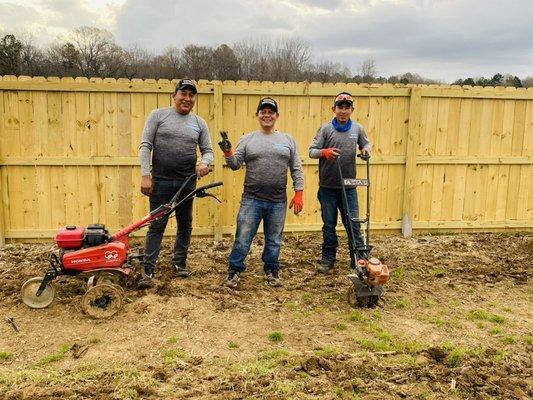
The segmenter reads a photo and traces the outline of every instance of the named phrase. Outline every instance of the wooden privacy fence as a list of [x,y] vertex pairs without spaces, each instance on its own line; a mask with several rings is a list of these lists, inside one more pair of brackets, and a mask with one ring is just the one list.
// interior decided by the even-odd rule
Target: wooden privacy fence
[[[356,97],[354,118],[365,127],[373,145],[371,206],[374,229],[409,232],[413,230],[447,231],[460,229],[489,230],[517,229],[530,231],[533,226],[533,89],[438,86],[412,86],[226,81],[200,81],[195,111],[207,121],[211,132],[215,155],[214,172],[203,181],[223,180],[224,186],[217,190],[223,201],[221,205],[209,199],[197,199],[195,203],[194,234],[219,236],[232,233],[243,185],[244,171],[235,172],[223,167],[223,158],[216,144],[219,130],[228,130],[234,145],[242,134],[256,128],[255,110],[260,96],[271,95],[278,100],[280,108],[279,129],[292,134],[297,141],[303,161],[306,182],[304,212],[297,217],[288,212],[286,231],[319,231],[322,226],[317,198],[317,161],[308,158],[308,148],[318,127],[332,117],[331,108],[333,96],[341,91],[350,91]],[[23,240],[53,237],[58,227],[68,224],[105,223],[113,232],[146,214],[148,203],[139,191],[140,175],[138,148],[145,119],[152,109],[170,105],[175,81],[68,78],[36,78],[5,76],[0,79],[0,167],[1,171],[0,243],[9,238]]]

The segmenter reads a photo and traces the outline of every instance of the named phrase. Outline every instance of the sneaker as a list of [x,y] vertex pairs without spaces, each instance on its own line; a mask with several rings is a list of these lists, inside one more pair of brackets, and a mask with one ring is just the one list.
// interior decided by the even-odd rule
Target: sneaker
[[174,265],[173,265],[176,275],[183,278],[187,278],[190,275],[185,264],[176,264]]
[[266,276],[268,284],[274,287],[278,287],[283,285],[279,276],[279,270],[272,270],[268,272],[267,272]]
[[226,281],[226,286],[230,287],[231,288],[236,288],[238,284],[239,278],[239,272],[238,272],[234,270],[230,270],[228,273],[228,277]]
[[154,286],[154,282],[155,274],[153,273],[148,273],[150,274],[145,274],[139,281],[137,285],[138,289],[141,290],[152,288]]
[[317,268],[317,272],[325,274],[330,273],[334,267],[334,262],[330,262],[322,261]]

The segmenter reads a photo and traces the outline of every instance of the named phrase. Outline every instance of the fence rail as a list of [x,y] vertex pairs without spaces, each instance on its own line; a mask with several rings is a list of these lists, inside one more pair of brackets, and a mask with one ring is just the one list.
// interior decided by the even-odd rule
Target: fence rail
[[[304,212],[298,217],[288,214],[286,232],[319,231],[321,227],[319,207],[316,197],[318,186],[317,161],[308,158],[307,151],[317,127],[331,118],[332,97],[341,91],[350,91],[356,99],[354,116],[366,129],[373,146],[371,203],[374,229],[400,231],[407,235],[417,230],[433,231],[472,230],[492,231],[510,229],[533,230],[533,89],[408,85],[376,85],[226,81],[200,81],[195,111],[207,121],[214,144],[218,141],[218,131],[227,129],[234,144],[243,133],[256,129],[255,106],[262,95],[275,95],[280,107],[279,130],[293,134],[300,148],[306,182]],[[51,238],[60,225],[101,222],[116,230],[147,214],[148,203],[139,191],[140,175],[138,148],[145,119],[152,109],[171,105],[171,94],[177,81],[151,80],[22,77],[0,76],[0,241]],[[224,167],[221,153],[215,147],[214,171],[206,180],[223,180],[225,185],[217,190],[223,201],[221,205],[201,198],[195,202],[194,234],[219,236],[233,232],[244,176],[244,171],[234,172]]]

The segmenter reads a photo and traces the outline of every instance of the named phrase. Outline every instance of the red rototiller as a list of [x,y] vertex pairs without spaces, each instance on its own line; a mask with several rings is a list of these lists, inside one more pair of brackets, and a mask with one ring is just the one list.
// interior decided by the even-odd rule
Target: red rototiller
[[[378,259],[370,256],[373,247],[370,243],[370,157],[359,153],[358,157],[362,159],[366,162],[366,179],[344,179],[342,175],[341,167],[339,162],[337,162],[341,181],[342,193],[342,200],[347,228],[347,234],[350,253],[351,267],[354,272],[348,276],[353,285],[348,288],[347,299],[350,305],[354,306],[375,308],[384,292],[383,286],[389,281],[389,268]],[[366,217],[361,219],[353,217],[350,214],[346,192],[346,186],[366,187]],[[359,223],[365,226],[364,246],[358,246],[353,234],[352,227],[353,223]]]
[[221,202],[218,198],[205,190],[222,185],[220,181],[196,188],[183,197],[178,201],[179,196],[186,186],[197,175],[191,175],[184,182],[172,199],[166,204],[162,205],[140,220],[111,235],[103,224],[95,224],[84,227],[71,225],[59,230],[55,238],[58,248],[53,251],[50,256],[50,268],[43,277],[35,277],[26,281],[21,288],[21,296],[24,303],[31,308],[44,308],[50,305],[54,299],[56,291],[53,281],[58,277],[65,276],[81,278],[86,281],[87,289],[82,298],[82,309],[88,315],[94,318],[109,318],[121,309],[123,303],[124,291],[122,284],[124,280],[134,269],[134,262],[143,258],[143,254],[130,254],[129,235],[147,225],[152,221],[170,214],[178,209],[186,202],[195,197],[212,197]]

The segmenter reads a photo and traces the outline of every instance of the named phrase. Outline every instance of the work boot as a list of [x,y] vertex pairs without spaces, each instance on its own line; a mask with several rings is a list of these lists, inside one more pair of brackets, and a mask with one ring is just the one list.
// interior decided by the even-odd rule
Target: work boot
[[155,275],[152,271],[152,273],[146,273],[139,281],[137,285],[138,289],[141,290],[152,288],[154,285],[154,281]]
[[317,268],[317,272],[321,273],[326,274],[330,273],[334,267],[334,262],[330,262],[326,261],[323,260],[318,266]]
[[278,287],[283,285],[279,276],[279,271],[278,269],[274,269],[267,272],[266,275],[267,283],[274,287]]
[[236,288],[238,284],[239,278],[239,272],[234,270],[229,270],[228,275],[226,282],[226,286],[230,287],[231,288]]
[[190,274],[185,264],[174,264],[173,267],[177,276],[182,278],[186,278],[189,277]]

